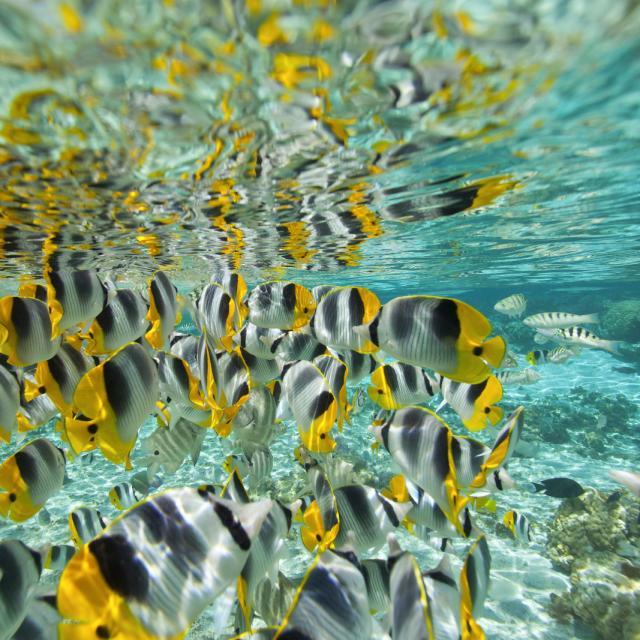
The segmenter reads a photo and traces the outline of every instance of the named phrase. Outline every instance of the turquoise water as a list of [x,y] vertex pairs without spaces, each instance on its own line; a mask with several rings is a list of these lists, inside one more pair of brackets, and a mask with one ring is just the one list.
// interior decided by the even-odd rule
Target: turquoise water
[[[640,137],[640,13],[635,2],[414,2],[303,2],[79,1],[0,2],[0,210],[0,294],[15,294],[20,283],[41,281],[44,269],[94,269],[120,286],[144,291],[153,272],[164,269],[185,296],[200,289],[217,267],[240,270],[250,287],[270,279],[289,279],[309,287],[324,284],[367,286],[385,303],[397,296],[424,293],[461,299],[486,314],[524,370],[528,351],[554,346],[534,343],[533,330],[493,309],[495,303],[513,293],[524,293],[529,312],[600,313],[601,324],[588,327],[601,337],[622,342],[619,356],[587,348],[566,363],[536,365],[541,379],[530,385],[504,385],[503,408],[525,407],[524,442],[508,467],[518,487],[496,494],[496,513],[481,511],[477,517],[492,552],[491,586],[480,622],[488,638],[637,638],[639,626],[606,631],[611,620],[640,618],[638,500],[608,476],[609,470],[639,471],[640,299],[638,142]],[[118,515],[108,500],[108,489],[132,475],[97,454],[89,465],[68,464],[69,483],[46,503],[50,524],[36,517],[21,525],[0,518],[0,540],[17,538],[34,547],[69,542],[68,511],[80,505],[93,506],[109,519]],[[590,518],[606,529],[623,528],[619,537],[575,542],[581,557],[571,571],[558,560],[558,508],[571,509],[562,500],[530,492],[527,482],[566,476],[607,496],[622,490],[624,496]],[[370,402],[337,439],[337,454],[363,468],[363,478],[382,488],[394,469],[386,451],[373,452],[368,427],[376,407]],[[175,474],[163,474],[162,488],[225,481],[221,464],[233,446],[210,431],[195,467],[187,460]],[[304,484],[304,473],[294,461],[292,432],[284,432],[273,443],[274,469],[268,493],[293,498]],[[311,560],[294,527],[281,569],[288,577],[299,577]],[[526,515],[534,527],[531,543],[514,542],[500,522],[510,508]],[[423,570],[436,566],[441,552],[400,529],[399,542],[416,555]],[[214,632],[215,604],[194,623],[189,638],[225,637],[230,627]],[[469,544],[458,539],[451,559],[457,575]],[[60,573],[44,571],[38,590],[54,591]],[[456,434],[470,435],[448,407],[442,413]],[[35,432],[65,447],[50,423]],[[145,467],[139,443],[132,456],[134,472]],[[0,444],[1,461],[25,443]],[[491,426],[476,436],[490,445],[498,430]],[[151,418],[141,429],[139,441],[154,429]],[[590,505],[600,499],[589,491],[581,500]],[[566,606],[551,605],[554,592]]]

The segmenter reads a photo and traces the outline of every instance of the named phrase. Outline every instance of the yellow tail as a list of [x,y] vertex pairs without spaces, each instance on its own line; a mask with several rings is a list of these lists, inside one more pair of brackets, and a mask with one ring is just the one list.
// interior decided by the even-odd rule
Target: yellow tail
[[495,368],[499,367],[505,356],[507,348],[506,342],[502,336],[496,336],[484,342],[482,346],[482,359],[486,361],[489,365]]
[[0,496],[0,515],[5,518],[8,518],[9,514],[10,506],[11,508],[12,503],[9,498],[9,493],[2,493]]

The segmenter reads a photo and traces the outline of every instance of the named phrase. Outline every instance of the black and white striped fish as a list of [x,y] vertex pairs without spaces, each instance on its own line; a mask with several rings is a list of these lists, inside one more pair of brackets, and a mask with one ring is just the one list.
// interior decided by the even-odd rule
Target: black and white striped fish
[[326,353],[326,347],[317,340],[313,336],[301,331],[287,331],[279,338],[272,342],[271,349],[279,360],[285,362],[292,362],[300,360],[306,360],[311,361],[322,354]]
[[[112,523],[102,534],[83,546],[65,568],[59,582],[57,601],[60,613],[65,620],[60,632],[64,634],[66,624],[76,624],[75,634],[85,630],[94,634],[96,627],[105,637],[128,636],[133,628],[137,633],[165,637],[184,634],[195,619],[217,596],[237,579],[246,561],[253,542],[273,505],[273,501],[265,500],[245,505],[217,498],[204,488],[176,488],[157,495],[140,503]],[[116,616],[110,615],[106,602],[113,603],[123,614]]]
[[293,282],[275,281],[257,285],[249,294],[247,304],[249,311],[248,319],[252,323],[260,327],[286,330],[291,329],[299,329],[308,323],[316,308],[316,303],[311,294],[306,288]]
[[149,307],[146,318],[151,325],[145,336],[146,340],[154,349],[165,351],[170,347],[169,338],[175,327],[180,321],[180,302],[176,288],[164,272],[158,271],[149,282],[148,294],[149,300]]
[[369,608],[366,585],[356,557],[352,551],[324,551],[315,557],[307,571],[293,599],[292,605],[283,620],[278,630],[278,634],[287,637],[313,638],[315,640],[334,640],[338,638],[369,638],[371,634],[372,624]]
[[371,353],[377,351],[378,347],[363,335],[354,331],[354,327],[369,324],[379,313],[381,306],[377,296],[367,289],[360,287],[336,287],[324,295],[320,301],[312,320],[311,325],[316,338],[323,344],[338,350],[353,350],[363,353]]
[[483,381],[490,374],[489,365],[498,368],[506,352],[506,343],[502,337],[487,338],[491,331],[491,324],[482,314],[469,305],[458,300],[422,295],[395,298],[383,305],[378,315],[367,325],[356,327],[355,331],[369,340],[389,355],[405,363],[435,370],[439,374],[460,382],[474,383]]
[[175,473],[188,456],[194,465],[197,463],[207,430],[181,417],[170,427],[158,426],[151,435],[141,441],[141,447],[145,455],[141,464],[146,464],[149,476],[153,477],[161,468],[167,473]]
[[197,320],[201,331],[205,333],[210,344],[216,349],[223,349],[230,351],[233,345],[232,340],[237,328],[235,320],[235,304],[230,294],[219,284],[211,283],[204,288],[197,300]]
[[376,551],[385,543],[388,534],[398,527],[413,506],[409,503],[398,503],[386,498],[374,488],[364,485],[355,484],[334,489],[340,525],[335,542],[336,546],[340,547],[346,544],[351,544],[357,552]]
[[52,337],[56,337],[71,327],[92,320],[102,311],[108,300],[108,289],[102,282],[94,270],[51,270],[44,273],[47,284],[47,301],[52,324]]
[[542,312],[527,317],[523,319],[523,323],[530,327],[538,329],[563,329],[582,324],[599,324],[600,320],[598,314],[581,315],[564,312]]
[[117,290],[106,305],[95,318],[86,332],[82,337],[86,339],[86,353],[90,355],[110,354],[126,344],[141,338],[150,324],[146,318],[147,308],[144,300],[140,294],[130,289]]
[[333,350],[334,354],[348,366],[348,381],[355,384],[372,373],[379,364],[377,360],[370,354],[365,354],[350,350],[342,350],[338,352]]
[[232,433],[237,441],[251,443],[268,446],[275,436],[276,406],[275,398],[271,389],[265,386],[256,386],[250,389],[246,402],[241,406],[233,419],[232,426]]
[[567,328],[546,329],[548,328],[537,328],[537,332],[542,335],[562,344],[566,344],[589,348],[597,349],[606,351],[615,355],[619,355],[620,351],[621,342],[617,341],[602,339],[591,332],[579,326],[571,326]]
[[73,400],[73,418],[64,416],[65,434],[74,451],[78,453],[99,447],[106,458],[117,464],[130,465],[130,454],[136,442],[138,431],[151,412],[155,412],[159,394],[158,374],[156,364],[141,345],[130,342],[84,375],[77,385]]
[[125,510],[130,508],[140,501],[141,497],[136,492],[132,484],[128,482],[123,482],[115,485],[109,492],[109,500],[114,507],[119,510]]
[[439,375],[439,383],[445,403],[448,403],[461,419],[466,428],[472,431],[478,431],[483,429],[489,424],[496,425],[503,418],[503,409],[494,405],[502,399],[503,391],[501,383],[494,375],[490,375],[482,382],[471,384],[457,382]]
[[83,507],[72,510],[69,514],[68,523],[71,538],[77,548],[88,542],[97,536],[106,527],[108,523],[101,515],[99,511],[91,507]]
[[61,413],[66,414],[70,412],[73,402],[73,396],[80,379],[92,368],[97,364],[97,358],[91,358],[67,343],[62,343],[57,353],[48,360],[39,362],[36,368],[35,378],[38,383],[48,395]]
[[393,460],[400,468],[404,475],[431,496],[446,515],[455,524],[458,520],[458,514],[466,502],[459,492],[453,455],[454,437],[448,425],[438,416],[427,409],[419,407],[408,407],[390,413],[382,425],[369,427],[378,441],[388,450]]
[[311,363],[306,361],[301,361],[285,366],[282,373],[283,391],[287,403],[295,419],[301,439],[305,447],[313,452],[329,452],[335,448],[335,442],[329,433],[336,421],[338,413],[338,403],[327,380],[319,369]]
[[251,322],[247,322],[239,333],[235,337],[236,343],[251,354],[257,357],[269,359],[274,359],[276,355],[274,344],[283,337],[283,331],[275,328],[266,328],[257,326]]
[[34,298],[23,298],[15,296],[6,296],[0,299],[0,353],[5,355],[9,364],[18,367],[26,367],[48,359],[54,356],[60,344],[60,337],[52,338],[52,325],[46,304]]
[[417,366],[398,362],[380,365],[371,375],[371,383],[368,389],[368,394],[372,401],[384,409],[389,410],[398,409],[410,405],[420,404],[429,400],[440,390],[439,383],[431,378],[424,370]]

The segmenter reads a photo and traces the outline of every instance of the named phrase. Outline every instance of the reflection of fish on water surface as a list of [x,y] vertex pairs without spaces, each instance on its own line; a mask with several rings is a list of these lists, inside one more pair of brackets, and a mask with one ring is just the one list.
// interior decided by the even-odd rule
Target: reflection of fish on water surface
[[[603,638],[634,617],[614,615],[635,575],[631,540],[639,491],[637,468],[631,463],[637,295],[629,257],[634,180],[634,57],[640,10],[630,0],[613,6],[569,2],[426,3],[420,0],[0,3],[0,638],[342,638],[480,640],[582,633],[606,620]],[[568,528],[577,521],[582,537],[601,506],[619,545],[583,570]],[[547,597],[565,579],[555,574],[556,558],[574,556],[562,616],[580,621],[563,627]],[[616,352],[619,345],[592,334],[628,340],[617,359],[592,348]],[[588,592],[597,621],[575,599]],[[546,547],[528,519],[549,534]]]

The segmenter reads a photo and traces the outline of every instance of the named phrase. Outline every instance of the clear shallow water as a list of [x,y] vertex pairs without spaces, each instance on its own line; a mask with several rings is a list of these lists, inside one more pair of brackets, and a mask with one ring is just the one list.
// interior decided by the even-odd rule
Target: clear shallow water
[[[519,355],[536,346],[530,338],[491,309],[497,300],[516,291],[527,295],[530,311],[606,312],[616,300],[640,300],[637,153],[640,125],[639,14],[633,3],[544,2],[532,9],[520,2],[458,3],[454,9],[416,2],[388,3],[207,3],[77,2],[61,12],[57,2],[0,3],[0,79],[7,88],[0,97],[0,292],[14,292],[22,279],[39,278],[44,266],[96,267],[122,284],[140,287],[159,266],[185,291],[205,282],[215,265],[239,268],[251,285],[269,278],[289,278],[308,286],[323,283],[356,284],[372,288],[384,302],[397,295],[428,293],[462,298],[488,315]],[[519,489],[499,495],[497,516],[483,515],[482,525],[491,535],[505,510],[516,507],[537,525],[533,542],[525,547],[497,534],[490,537],[496,592],[490,596],[482,623],[491,638],[590,638],[588,627],[558,624],[549,615],[549,592],[565,589],[568,577],[551,568],[545,547],[547,530],[559,501]],[[596,393],[639,404],[637,324],[610,319],[597,333],[629,343],[621,359],[589,350],[565,364],[541,366],[542,380],[528,387],[505,387],[504,407],[564,401],[598,418]],[[608,493],[616,488],[607,469],[638,467],[637,414],[622,434],[610,418],[606,448],[584,437],[589,430],[566,413],[551,428],[572,430],[568,442],[551,442],[536,432],[534,457],[516,458],[508,470],[519,483],[561,474]],[[39,544],[44,534],[53,544],[68,540],[66,517],[71,507],[87,503],[113,518],[106,491],[128,475],[97,456],[90,473],[70,465],[71,484],[48,503],[52,524],[0,522],[0,535]],[[382,474],[391,472],[388,458],[370,453],[369,406],[339,440],[340,451]],[[164,486],[221,480],[225,445],[210,434],[196,468],[186,463]],[[275,483],[287,491],[303,476],[293,463],[287,434],[276,440]],[[294,535],[285,572],[301,573],[309,558]],[[431,567],[439,554],[406,534],[401,541]],[[207,615],[192,630],[193,637],[208,637]],[[569,394],[577,385],[587,389],[587,401]],[[294,54],[307,56],[293,74]],[[3,460],[16,449],[0,445]]]

